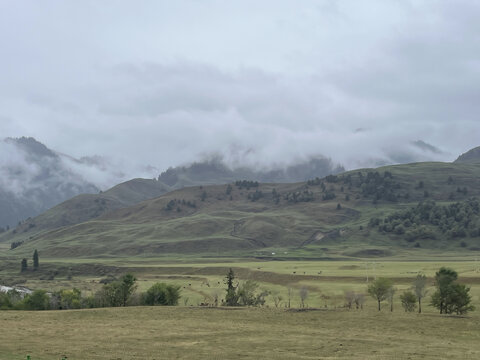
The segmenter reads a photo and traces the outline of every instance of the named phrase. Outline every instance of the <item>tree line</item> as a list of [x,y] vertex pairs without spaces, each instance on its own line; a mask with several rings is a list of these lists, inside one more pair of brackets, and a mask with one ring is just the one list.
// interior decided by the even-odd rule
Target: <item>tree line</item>
[[[107,282],[94,294],[84,296],[81,291],[75,288],[48,293],[44,290],[36,290],[32,293],[24,296],[16,290],[11,290],[6,293],[0,293],[0,309],[33,310],[55,310],[106,307],[116,307],[149,305],[150,306],[161,305],[176,306],[181,298],[180,286],[162,283],[155,283],[145,293],[137,292],[136,276],[128,272],[121,279]],[[431,295],[429,304],[439,310],[440,314],[464,314],[475,309],[471,302],[470,288],[464,284],[458,283],[458,273],[453,269],[442,267],[436,272],[434,280],[435,291]],[[217,295],[213,304],[204,303],[200,305],[209,306],[265,306],[267,296],[271,296],[276,308],[285,300],[285,307],[291,308],[292,289],[288,288],[288,295],[286,299],[277,293],[273,294],[266,290],[260,288],[255,281],[247,280],[242,283],[236,281],[234,271],[230,268],[225,278],[226,292],[225,296],[219,304]],[[418,274],[410,287],[399,296],[403,309],[407,312],[414,312],[418,307],[418,312],[422,313],[422,305],[428,293],[426,275]],[[381,310],[383,302],[388,301],[390,309],[393,312],[394,297],[397,291],[391,279],[385,278],[377,278],[367,288],[367,293],[377,302],[378,310]],[[366,299],[364,294],[352,291],[346,291],[344,307],[349,308],[363,309]],[[306,301],[308,297],[308,289],[304,286],[299,290],[300,308],[306,307]]]
[[411,242],[420,239],[435,239],[442,235],[452,238],[476,237],[480,236],[480,204],[477,198],[472,198],[465,201],[455,203],[447,205],[438,205],[432,200],[428,200],[420,202],[416,206],[406,210],[396,212],[382,219],[377,217],[371,218],[368,225],[373,228],[377,228],[380,232],[397,234],[405,236],[407,241]]
[[[457,283],[458,273],[452,269],[444,267],[436,272],[434,281],[435,287],[435,291],[431,296],[430,305],[438,309],[441,314],[455,314],[459,315],[464,314],[475,309],[471,302],[470,288],[464,284]],[[419,274],[415,279],[410,290],[405,291],[400,296],[402,306],[406,312],[414,312],[418,304],[418,312],[422,313],[422,301],[426,296],[428,292],[426,287],[427,283],[427,279],[425,275]],[[396,290],[391,280],[386,278],[378,278],[373,283],[368,286],[368,294],[374,298],[378,304],[378,310],[381,311],[381,302],[388,301],[390,305],[390,310],[393,311],[393,300]]]
[[43,289],[38,289],[29,294],[24,295],[15,289],[4,293],[0,293],[0,309],[31,310],[56,310],[90,308],[107,307],[142,306],[151,306],[160,305],[173,306],[177,305],[180,298],[180,286],[176,285],[161,283],[156,283],[149,288],[146,292],[136,292],[137,288],[136,278],[132,273],[127,273],[118,280],[111,281],[103,285],[101,289],[90,295],[83,295],[79,289],[66,289],[49,293]]

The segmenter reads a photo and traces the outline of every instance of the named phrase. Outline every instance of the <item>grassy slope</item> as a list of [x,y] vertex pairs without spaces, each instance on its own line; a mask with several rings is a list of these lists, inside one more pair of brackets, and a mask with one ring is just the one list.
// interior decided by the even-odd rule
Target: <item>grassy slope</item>
[[[390,171],[400,186],[399,194],[409,193],[409,198],[393,203],[382,201],[373,206],[371,199],[359,196],[361,190],[354,185],[350,190],[340,183],[325,183],[336,192],[337,199],[323,201],[320,186],[309,186],[308,190],[314,193],[315,201],[309,202],[290,203],[283,198],[288,192],[303,191],[306,187],[306,183],[286,184],[261,184],[259,188],[265,196],[256,202],[249,201],[248,196],[258,189],[240,189],[234,186],[231,195],[226,194],[226,185],[184,188],[127,208],[109,212],[91,221],[32,235],[22,233],[13,239],[25,239],[27,235],[33,237],[23,245],[12,251],[12,255],[30,254],[35,247],[45,256],[60,257],[143,256],[148,253],[157,256],[164,254],[228,254],[236,256],[248,255],[265,256],[275,252],[277,256],[289,249],[289,256],[306,257],[335,256],[339,254],[364,257],[371,254],[360,252],[372,247],[404,248],[410,246],[394,236],[387,237],[365,228],[371,216],[382,216],[398,209],[413,205],[424,198],[424,191],[428,190],[431,199],[443,202],[451,201],[451,193],[456,201],[480,195],[480,186],[477,179],[480,175],[480,165],[449,163],[419,163],[379,168],[378,172]],[[430,248],[440,247],[447,248],[458,245],[445,240],[426,244]],[[273,188],[282,195],[279,204],[275,203],[272,193]],[[467,196],[456,192],[457,187],[468,187]],[[171,212],[164,209],[171,200],[177,200]],[[195,202],[195,208],[183,204],[183,200],[187,202]],[[417,188],[419,181],[425,182],[422,189]],[[337,203],[342,203],[342,210],[337,210]],[[343,200],[348,192],[351,201]],[[205,201],[201,201],[203,192],[207,195]],[[358,231],[360,225],[364,226],[364,230]],[[355,176],[358,170],[349,173]],[[453,183],[447,181],[452,176]],[[336,248],[334,253],[328,252]],[[389,255],[388,251],[382,255]]]
[[49,230],[77,224],[94,219],[110,211],[136,204],[147,199],[155,198],[169,191],[169,187],[155,180],[143,179],[134,179],[115,186],[107,191],[97,194],[82,194],[66,201],[50,209],[33,219],[28,219],[13,230],[5,234],[0,238],[0,242],[27,241],[39,234]]

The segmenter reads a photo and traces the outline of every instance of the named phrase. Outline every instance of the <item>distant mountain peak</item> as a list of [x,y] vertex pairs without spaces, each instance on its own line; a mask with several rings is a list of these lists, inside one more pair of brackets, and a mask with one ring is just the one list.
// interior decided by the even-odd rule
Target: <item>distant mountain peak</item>
[[458,157],[455,161],[457,163],[480,163],[480,146],[478,146],[464,153]]
[[56,158],[58,155],[43,144],[32,137],[21,137],[19,138],[5,138],[5,142],[13,144],[17,146],[27,153],[29,156],[42,157],[47,157]]

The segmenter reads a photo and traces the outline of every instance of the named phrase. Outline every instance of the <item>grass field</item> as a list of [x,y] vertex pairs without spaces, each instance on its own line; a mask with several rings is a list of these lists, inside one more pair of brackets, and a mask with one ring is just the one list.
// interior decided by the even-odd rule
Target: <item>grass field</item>
[[[99,289],[101,278],[132,272],[138,277],[138,291],[144,291],[155,282],[165,282],[181,285],[182,296],[178,307],[137,307],[83,310],[31,312],[0,311],[0,359],[24,359],[28,353],[33,359],[60,359],[63,354],[72,359],[235,359],[247,358],[290,359],[354,358],[367,359],[476,359],[480,357],[480,314],[475,311],[463,317],[439,315],[436,310],[428,306],[429,298],[425,299],[422,314],[403,312],[397,295],[409,287],[417,273],[425,273],[429,279],[429,293],[433,293],[433,275],[442,266],[449,266],[458,271],[461,281],[470,285],[474,305],[480,309],[480,279],[479,264],[473,256],[462,261],[461,254],[433,257],[428,261],[409,261],[394,259],[366,259],[362,261],[259,261],[240,259],[115,258],[99,260],[87,259],[44,259],[41,266],[48,269],[21,275],[16,269],[2,269],[0,276],[22,282],[28,287],[55,290],[77,287],[87,294]],[[214,295],[224,298],[225,292],[224,277],[230,266],[234,269],[238,281],[255,280],[261,288],[270,291],[264,308],[223,308],[197,306],[202,303],[213,304]],[[374,299],[368,298],[364,310],[348,310],[343,307],[345,291],[353,290],[366,293],[367,275],[370,281],[376,277],[390,277],[398,290],[394,304],[394,312],[390,313],[388,303],[378,313]],[[73,269],[73,277],[69,279],[61,272],[52,280],[45,279],[44,274],[69,266]],[[303,286],[310,292],[306,301],[309,311],[299,311],[299,290]],[[273,296],[279,296],[283,299],[278,308],[274,306]],[[291,289],[291,310],[285,307],[288,302],[288,289]]]
[[480,355],[480,319],[477,314],[467,317],[446,317],[430,314],[407,314],[403,312],[377,312],[372,309],[361,311],[335,310],[323,310],[299,312],[276,309],[242,309],[166,307],[143,307],[64,311],[28,312],[0,312],[1,326],[0,357],[5,360],[22,359],[28,354],[35,360],[60,359],[63,354],[70,360],[79,359],[241,359],[249,358],[265,359],[478,359]]
[[[17,268],[0,270],[0,281],[9,285],[20,283],[32,289],[60,290],[76,287],[88,294],[97,290],[102,286],[100,282],[105,277],[118,277],[127,272],[133,272],[138,279],[138,291],[144,291],[156,282],[164,282],[180,285],[182,292],[181,305],[196,306],[202,303],[212,303],[215,296],[223,298],[225,291],[224,279],[229,267],[233,268],[238,281],[253,280],[258,283],[259,289],[266,290],[271,294],[267,299],[267,305],[274,306],[273,296],[279,296],[283,298],[281,306],[285,306],[290,288],[291,306],[298,306],[300,302],[298,292],[304,286],[310,291],[306,303],[312,307],[322,307],[335,308],[343,305],[345,292],[350,290],[366,293],[367,277],[370,282],[377,277],[386,277],[391,278],[399,292],[409,288],[417,273],[423,273],[429,278],[430,294],[433,290],[433,278],[436,271],[443,266],[451,267],[459,273],[460,281],[470,285],[473,302],[480,310],[480,262],[473,257],[463,261],[454,256],[427,261],[408,261],[392,259],[366,259],[362,261],[247,261],[240,259],[204,259],[193,262],[181,262],[174,260],[144,259],[140,262],[136,259],[106,259],[98,263],[78,259],[74,262],[56,259],[44,260],[43,265],[47,270],[20,274]],[[61,269],[54,278],[48,277],[55,269]]]

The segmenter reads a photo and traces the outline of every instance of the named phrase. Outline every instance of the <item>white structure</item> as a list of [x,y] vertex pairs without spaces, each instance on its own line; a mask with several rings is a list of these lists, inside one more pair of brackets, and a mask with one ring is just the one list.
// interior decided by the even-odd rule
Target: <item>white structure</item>
[[31,294],[32,292],[33,291],[25,287],[19,286],[10,287],[6,286],[0,285],[0,292],[6,293],[11,290],[15,290],[17,291],[23,296],[27,294]]

